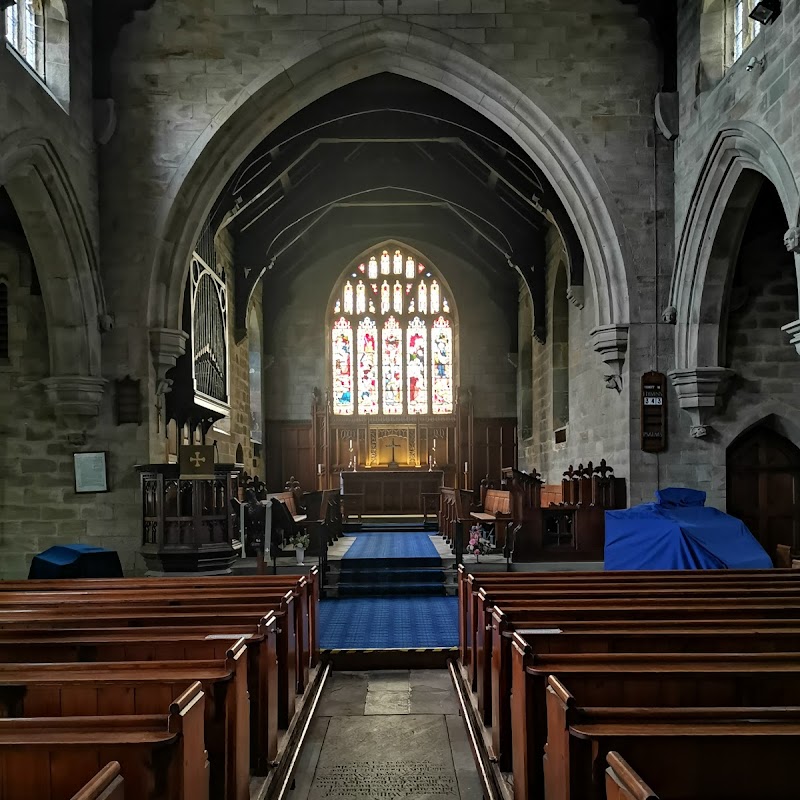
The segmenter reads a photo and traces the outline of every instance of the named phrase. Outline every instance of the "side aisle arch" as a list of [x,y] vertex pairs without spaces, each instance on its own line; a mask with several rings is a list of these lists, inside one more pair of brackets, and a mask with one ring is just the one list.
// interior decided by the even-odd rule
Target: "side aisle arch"
[[[724,365],[727,295],[736,265],[742,234],[763,181],[768,180],[775,186],[790,225],[796,224],[800,196],[791,168],[776,142],[763,129],[752,123],[742,121],[721,127],[713,142],[694,191],[679,242],[677,260],[670,291],[670,306],[664,316],[675,323],[675,366],[670,375],[682,408],[688,411],[692,420],[692,434],[697,437],[705,436],[708,421],[732,373]],[[796,265],[800,270],[800,256],[795,254]]]
[[101,374],[100,326],[106,317],[102,287],[94,246],[74,189],[53,145],[47,140],[23,130],[0,142],[0,184],[6,188],[22,225],[40,280],[47,321],[50,359],[50,377],[44,382],[50,399],[61,414],[91,417],[97,414],[105,382]]

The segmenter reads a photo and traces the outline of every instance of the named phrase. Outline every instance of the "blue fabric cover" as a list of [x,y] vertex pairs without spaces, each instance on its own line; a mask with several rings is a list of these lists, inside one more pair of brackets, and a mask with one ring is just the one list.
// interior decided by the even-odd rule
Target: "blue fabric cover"
[[83,544],[71,544],[54,546],[33,557],[28,579],[98,578],[105,577],[123,577],[121,566],[116,552],[101,547]]
[[628,510],[606,511],[605,552],[605,570],[755,569],[764,569],[773,567],[770,558],[743,522],[716,509],[704,506],[706,493],[690,489],[670,488],[656,492],[658,502],[639,505]]

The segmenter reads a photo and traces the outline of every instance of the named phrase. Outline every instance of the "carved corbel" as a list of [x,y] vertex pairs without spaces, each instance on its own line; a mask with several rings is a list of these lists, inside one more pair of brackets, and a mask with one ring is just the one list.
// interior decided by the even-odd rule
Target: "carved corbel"
[[662,320],[665,324],[674,325],[677,323],[677,309],[673,306],[669,305],[662,312],[661,316]]
[[107,382],[104,378],[81,376],[57,376],[47,378],[42,381],[48,399],[55,411],[58,418],[79,426],[84,426],[98,416],[105,386]]
[[720,367],[701,367],[689,370],[673,370],[668,373],[679,400],[679,406],[688,413],[691,421],[690,434],[693,438],[703,438],[708,434],[711,420],[718,409],[728,383],[735,374],[732,370]]
[[615,389],[619,392],[622,388],[622,370],[627,350],[629,329],[627,325],[608,325],[593,329],[590,334],[593,348],[600,356],[605,366],[611,370],[604,375],[607,387]]
[[585,289],[583,285],[573,285],[575,284],[569,286],[566,296],[573,306],[579,309],[583,309],[585,305]]
[[185,331],[174,329],[160,328],[150,330],[150,348],[156,375],[156,395],[164,395],[171,390],[172,380],[166,378],[166,373],[175,366],[178,358],[185,353],[188,335]]
[[787,333],[790,338],[790,344],[794,346],[799,355],[800,353],[800,320],[796,320],[786,325],[782,326],[781,330]]
[[790,227],[784,235],[784,245],[788,251],[796,254],[800,254],[800,227]]

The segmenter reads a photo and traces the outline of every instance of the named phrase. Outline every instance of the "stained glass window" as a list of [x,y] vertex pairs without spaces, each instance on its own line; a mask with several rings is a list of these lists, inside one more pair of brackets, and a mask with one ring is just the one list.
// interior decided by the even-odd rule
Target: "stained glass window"
[[402,286],[399,282],[395,282],[393,289],[393,309],[395,313],[402,313],[403,307],[403,291]]
[[396,319],[392,316],[387,319],[384,325],[382,344],[383,370],[383,413],[389,415],[401,414],[403,410],[403,372],[402,365],[403,357],[402,331]]
[[354,310],[353,295],[353,288],[349,280],[344,287],[344,313],[348,314],[352,314]]
[[418,288],[418,313],[423,314],[427,314],[427,287],[424,281],[421,281]]
[[353,352],[352,343],[352,327],[349,321],[342,317],[334,323],[332,337],[333,387],[333,400],[334,414],[354,414],[352,367]]
[[428,374],[427,343],[427,329],[425,324],[419,317],[415,317],[409,324],[407,330],[407,351],[408,401],[409,413],[416,414],[420,413],[425,414],[428,410],[428,402],[427,379]]
[[378,366],[377,343],[377,325],[373,319],[366,317],[358,325],[358,414],[377,414],[379,410],[378,399]]
[[356,314],[363,314],[366,310],[366,289],[363,282],[360,280],[356,287]]
[[[332,347],[333,409],[335,414],[383,415],[454,414],[454,353],[451,302],[438,274],[401,250],[384,250],[371,256],[357,268],[369,280],[368,284],[359,278],[353,286],[353,268],[343,275],[333,299]],[[395,275],[391,280],[380,276]]]
[[381,287],[381,314],[385,314],[389,313],[391,309],[390,300],[390,290],[388,282],[384,281]]
[[434,321],[432,331],[431,357],[432,363],[432,409],[434,414],[449,414],[453,412],[453,361],[452,328],[449,320],[441,316]]

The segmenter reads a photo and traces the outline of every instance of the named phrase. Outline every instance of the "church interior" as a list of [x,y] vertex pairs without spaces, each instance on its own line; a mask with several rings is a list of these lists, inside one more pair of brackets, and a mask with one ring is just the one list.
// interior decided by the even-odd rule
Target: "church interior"
[[0,0],[0,800],[700,800],[787,800],[798,797],[793,757],[800,737],[800,0]]

